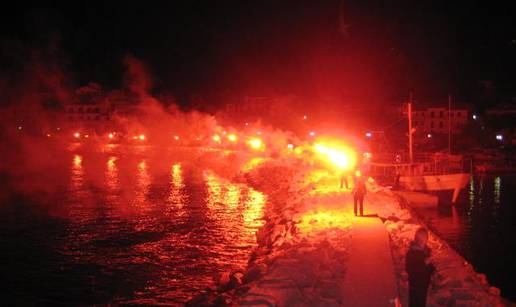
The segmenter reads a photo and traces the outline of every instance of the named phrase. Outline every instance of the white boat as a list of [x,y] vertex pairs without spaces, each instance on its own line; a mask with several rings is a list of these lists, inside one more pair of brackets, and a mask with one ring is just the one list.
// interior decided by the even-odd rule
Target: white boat
[[[449,130],[448,147],[448,153],[440,153],[422,154],[419,159],[414,156],[413,149],[412,135],[414,131],[412,127],[412,94],[410,100],[407,106],[408,121],[409,163],[393,163],[392,160],[386,163],[370,162],[372,174],[394,179],[394,187],[404,189],[410,191],[421,191],[425,192],[446,191],[453,191],[452,200],[452,204],[456,202],[460,192],[470,181],[470,173],[464,172],[463,156],[451,154],[451,130]],[[451,97],[449,97],[449,109],[451,109]],[[397,158],[393,160],[402,160]],[[451,122],[448,126],[451,127]]]
[[[455,203],[461,190],[469,183],[471,175],[469,173],[457,171],[457,168],[451,168],[449,161],[446,161],[441,158],[439,162],[400,163],[380,163],[370,162],[370,172],[377,176],[390,177],[397,188],[412,191],[434,192],[437,191],[453,191],[451,202]],[[399,182],[395,182],[397,177],[399,177]]]
[[455,203],[460,192],[470,181],[470,173],[451,173],[453,174],[434,175],[412,176],[400,176],[400,185],[404,188],[410,191],[440,191],[453,190],[452,203]]

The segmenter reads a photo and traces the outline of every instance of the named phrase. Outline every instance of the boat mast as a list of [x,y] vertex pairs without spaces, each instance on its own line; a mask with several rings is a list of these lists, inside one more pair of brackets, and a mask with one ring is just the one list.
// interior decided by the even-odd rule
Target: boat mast
[[448,96],[448,153],[451,154],[451,102],[452,98],[450,93]]
[[410,164],[414,163],[413,162],[413,147],[412,132],[413,134],[412,127],[412,102],[413,98],[412,96],[412,92],[410,92],[410,96],[408,106],[408,128],[409,148],[409,154]]

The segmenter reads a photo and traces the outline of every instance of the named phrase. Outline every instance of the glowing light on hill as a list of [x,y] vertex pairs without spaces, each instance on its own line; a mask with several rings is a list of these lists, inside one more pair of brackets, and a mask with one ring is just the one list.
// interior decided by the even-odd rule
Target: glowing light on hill
[[264,145],[263,141],[259,138],[250,138],[247,143],[251,149],[258,151],[263,151],[264,149]]
[[228,140],[233,143],[237,142],[238,139],[236,135],[234,134],[231,134],[227,135]]

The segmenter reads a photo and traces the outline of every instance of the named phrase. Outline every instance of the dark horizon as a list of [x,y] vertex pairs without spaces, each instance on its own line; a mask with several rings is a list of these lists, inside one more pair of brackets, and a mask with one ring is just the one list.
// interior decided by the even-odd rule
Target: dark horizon
[[42,62],[49,66],[66,86],[81,86],[94,81],[109,89],[123,85],[124,57],[131,55],[145,63],[152,76],[155,91],[168,92],[178,97],[227,91],[259,95],[293,94],[320,97],[344,97],[362,101],[373,98],[383,101],[404,96],[411,90],[418,97],[442,97],[450,93],[476,103],[491,104],[500,97],[510,97],[516,94],[516,28],[514,15],[507,5],[468,2],[464,3],[398,1],[395,5],[378,1],[356,2],[332,0],[319,2],[307,1],[267,1],[258,3],[186,1],[139,4],[101,3],[82,2],[62,5],[21,7],[3,12],[0,38],[3,72],[2,81],[4,90],[25,83],[32,64]]

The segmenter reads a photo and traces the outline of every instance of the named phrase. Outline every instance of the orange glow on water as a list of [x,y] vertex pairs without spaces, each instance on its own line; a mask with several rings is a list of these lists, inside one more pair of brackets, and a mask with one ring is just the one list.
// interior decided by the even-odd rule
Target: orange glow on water
[[144,159],[138,163],[137,168],[136,180],[135,193],[133,200],[133,204],[135,207],[139,207],[143,209],[144,205],[147,203],[146,199],[149,192],[151,182],[151,178],[148,171],[147,163]]
[[118,170],[116,163],[117,158],[113,156],[108,159],[108,160],[106,164],[107,168],[105,175],[106,179],[106,185],[108,189],[112,192],[116,191],[119,187]]
[[171,185],[168,197],[168,201],[175,209],[179,209],[179,211],[172,210],[177,216],[181,216],[186,214],[183,207],[188,198],[184,190],[185,186],[183,176],[182,165],[179,163],[177,163],[172,166],[171,175]]
[[218,216],[218,220],[223,224],[227,223],[230,224],[238,221],[243,222],[245,236],[242,237],[242,233],[227,234],[233,236],[239,237],[243,241],[253,238],[257,228],[263,225],[261,218],[263,215],[263,208],[266,202],[266,196],[260,192],[241,184],[234,184],[210,171],[204,171],[204,177],[207,188],[207,205],[213,215]]
[[72,189],[77,190],[81,189],[83,184],[84,178],[84,170],[82,164],[83,160],[82,156],[81,156],[77,154],[73,156],[71,171],[71,183]]
[[254,233],[254,232],[265,223],[261,219],[263,215],[263,208],[266,202],[266,198],[264,194],[253,189],[249,188],[247,197],[247,201],[245,203],[245,209],[243,213],[244,223],[245,226],[249,231]]

